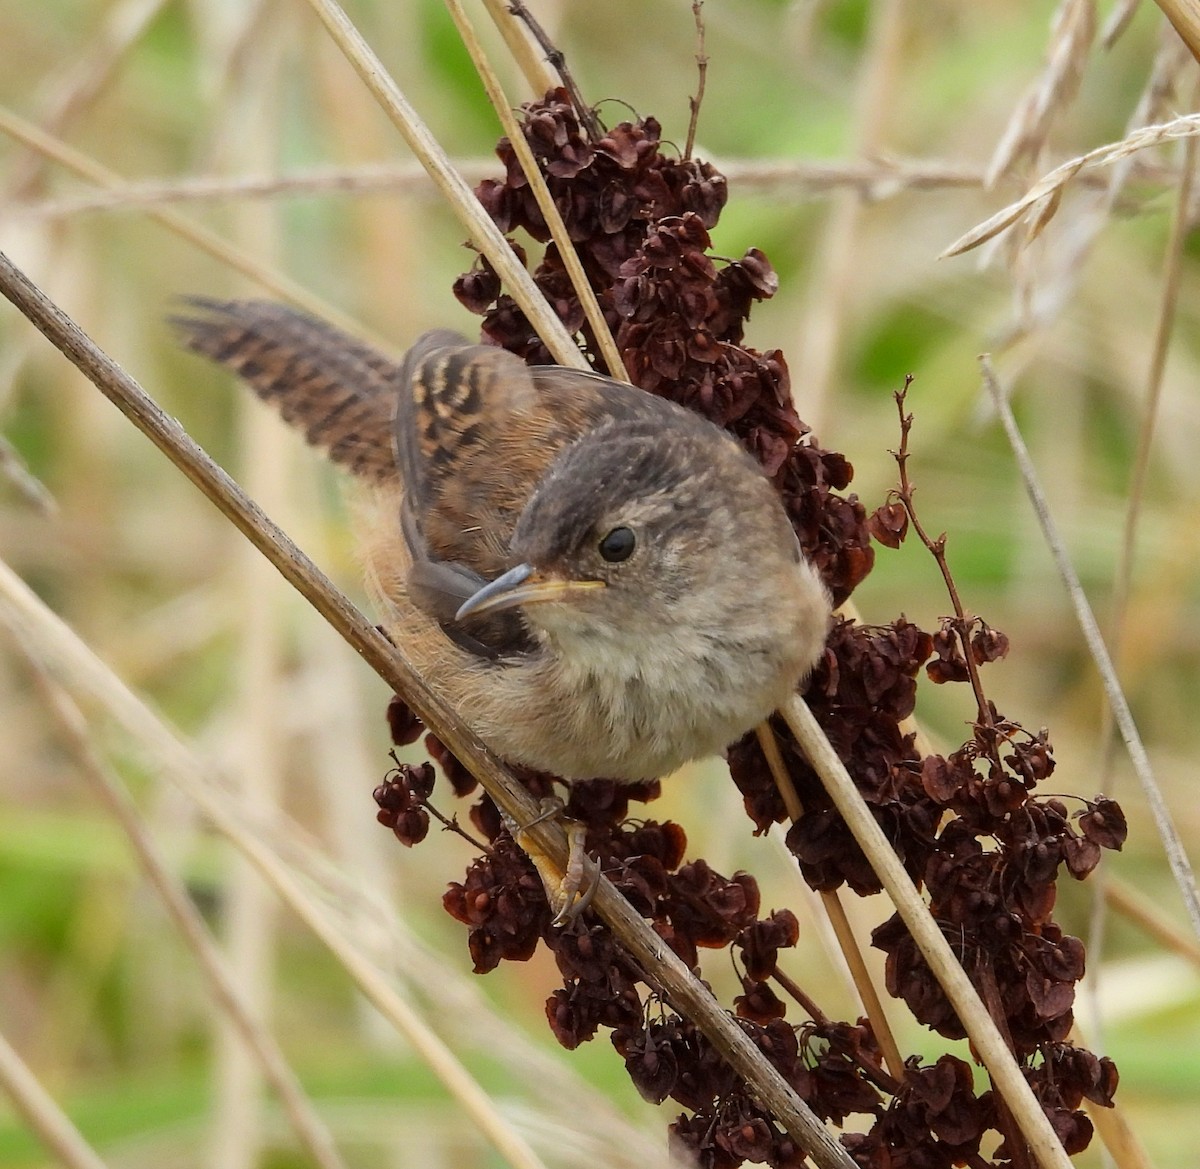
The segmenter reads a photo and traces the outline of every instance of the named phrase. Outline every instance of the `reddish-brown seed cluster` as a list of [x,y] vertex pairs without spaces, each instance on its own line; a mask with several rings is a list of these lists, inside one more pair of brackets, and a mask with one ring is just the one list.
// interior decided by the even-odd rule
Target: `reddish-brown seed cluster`
[[427,762],[419,765],[399,764],[372,793],[378,807],[377,820],[389,828],[400,842],[410,847],[425,839],[430,825],[430,816],[425,806],[433,789],[435,775],[433,766]]
[[[978,619],[959,616],[930,634],[902,618],[882,627],[838,620],[807,688],[809,704],[981,993],[1069,1153],[1086,1147],[1092,1131],[1080,1102],[1111,1103],[1116,1067],[1065,1041],[1084,949],[1051,919],[1059,871],[1083,878],[1105,848],[1121,848],[1126,824],[1116,803],[1098,798],[1073,819],[1063,801],[1032,794],[1055,766],[1046,732],[1031,735],[985,702],[977,670],[1007,654],[1007,638]],[[766,258],[756,250],[720,267],[708,254],[709,235],[726,200],[725,180],[708,164],[663,155],[654,119],[625,122],[590,142],[561,90],[526,110],[525,129],[633,379],[646,390],[674,398],[731,429],[759,459],[779,490],[802,543],[840,602],[874,562],[868,532],[883,546],[897,548],[916,519],[910,501],[891,500],[869,517],[847,489],[853,470],[842,455],[821,449],[794,413],[783,355],[742,345],[743,326],[753,302],[771,296],[778,282]],[[989,1090],[976,1094],[970,1064],[948,1054],[925,1066],[913,1056],[898,1079],[887,1071],[868,1023],[833,1022],[777,969],[778,953],[798,944],[799,923],[786,909],[760,916],[758,885],[746,872],[723,877],[702,860],[685,861],[685,834],[676,824],[628,819],[629,801],[653,799],[658,786],[596,782],[572,785],[566,814],[587,824],[587,849],[672,950],[694,968],[701,948],[729,948],[743,985],[733,1013],[748,1036],[820,1117],[838,1124],[859,1117],[842,1142],[863,1169],[1028,1164],[1010,1119]],[[560,1043],[571,1049],[607,1027],[639,1093],[658,1104],[670,1099],[686,1110],[671,1126],[672,1141],[699,1166],[730,1169],[748,1160],[786,1168],[804,1163],[802,1153],[699,1032],[646,985],[603,925],[586,916],[565,931],[552,926],[541,882],[485,795],[470,810],[488,849],[444,896],[447,910],[466,925],[476,971],[529,957],[541,941],[553,952],[564,982],[546,1001],[547,1020]],[[784,724],[772,724],[804,810],[786,838],[806,880],[819,890],[879,891],[879,881]],[[532,273],[597,364],[596,345],[510,146],[499,148],[507,177],[482,184],[479,198],[505,233],[521,229],[545,250]],[[886,986],[922,1022],[950,1039],[963,1037],[961,1024],[898,916],[877,928],[872,941],[887,954]],[[922,665],[931,682],[970,682],[979,707],[971,738],[956,751],[922,758],[903,722],[912,714]],[[537,364],[550,357],[482,259],[455,284],[459,299],[482,315],[485,336]],[[786,811],[753,733],[729,750],[729,766],[758,832],[784,820]],[[410,845],[425,834],[429,793],[426,768],[399,768],[376,793],[382,821]],[[425,743],[460,797],[474,791],[474,780],[431,735]],[[414,742],[422,727],[398,700],[388,713],[396,742]],[[551,791],[551,777],[520,773],[537,795]],[[799,1000],[812,1021],[788,1023],[789,1000]],[[980,1150],[991,1132],[1002,1138],[986,1161]]]
[[[576,113],[561,90],[526,108],[526,132],[633,383],[698,411],[738,436],[773,478],[806,551],[840,603],[872,568],[873,556],[864,510],[856,497],[838,495],[849,485],[853,470],[843,455],[820,449],[794,411],[786,362],[778,349],[761,353],[743,343],[744,326],[754,302],[774,296],[779,281],[767,258],[755,248],[738,260],[718,263],[709,254],[710,236],[727,198],[726,181],[710,164],[662,152],[659,125],[652,117],[619,124],[594,143],[586,142]],[[540,211],[507,139],[497,149],[506,167],[505,180],[485,180],[476,193],[505,234],[521,229],[545,249],[531,274],[597,369],[605,369],[595,340]],[[482,315],[484,336],[535,364],[549,363],[550,355],[484,258],[456,282],[455,292],[465,306]]]

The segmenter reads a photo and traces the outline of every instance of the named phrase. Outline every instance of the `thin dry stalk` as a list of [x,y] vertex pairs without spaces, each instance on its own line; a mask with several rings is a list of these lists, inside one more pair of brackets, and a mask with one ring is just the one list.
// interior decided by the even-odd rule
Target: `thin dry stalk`
[[[406,969],[410,995],[422,990],[439,1018],[481,1052],[505,1051],[512,1067],[514,1059],[531,1070],[529,1083],[549,1103],[586,1112],[595,1132],[613,1136],[623,1121],[594,1098],[594,1090],[572,1081],[571,1074],[499,1020],[472,985],[447,973],[444,957],[428,953],[408,933],[379,895],[375,884],[357,885],[313,848],[305,832],[295,821],[274,813],[270,821],[234,791],[219,769],[196,755],[0,561],[0,619],[60,679],[105,712],[144,751],[161,774],[193,800],[214,828],[246,856],[278,892],[281,900],[305,920],[310,903],[319,902],[326,919],[342,939],[342,953],[353,950],[376,974],[363,992],[379,991],[375,1006],[413,1045],[420,1058],[427,1047],[426,1030],[404,1031],[409,1019],[376,960],[366,958],[386,941],[387,962],[397,961]],[[624,1129],[620,1137],[626,1156],[613,1162],[648,1167],[659,1163],[655,1150],[638,1146],[639,1134]],[[462,1069],[443,1062],[430,1064],[456,1098],[469,1078]],[[482,1132],[491,1135],[472,1109],[475,1102],[468,1086],[463,1104]],[[370,924],[363,927],[360,910],[372,910]],[[251,856],[245,845],[249,839],[262,846]],[[503,1119],[491,1118],[503,1128]]]
[[1126,30],[1140,6],[1141,0],[1120,0],[1110,11],[1100,33],[1100,44],[1106,51],[1112,49]]
[[[856,937],[836,891],[820,891],[820,899],[829,924],[851,976],[852,981],[881,1048],[887,1068],[894,1078],[903,1079],[904,1063],[881,1000],[867,967]],[[756,729],[756,736],[789,816],[794,823],[803,815],[803,808],[769,723],[761,723]]]
[[[239,648],[235,686],[237,750],[236,779],[248,799],[265,807],[279,806],[284,790],[284,741],[280,726],[283,647],[274,580],[263,581],[264,567],[251,548],[239,542],[236,572],[238,590],[244,594],[235,627]],[[235,168],[270,156],[279,135],[279,81],[288,44],[286,35],[276,35],[259,44],[252,69],[245,49],[274,7],[273,0],[265,0],[248,17],[228,55],[216,120],[218,127],[236,127],[236,134],[222,133],[209,145],[214,157]],[[278,902],[242,857],[235,857],[224,878],[222,941],[241,992],[259,1018],[270,1019],[275,996],[278,941]],[[255,1169],[262,1156],[262,1076],[230,1021],[218,1020],[213,1073],[214,1108],[210,1116],[207,1157],[211,1169]],[[286,498],[287,448],[278,444],[277,422],[242,396],[237,414],[238,448],[243,454],[248,487],[271,507]],[[263,256],[281,255],[273,208],[262,203],[239,206],[231,224],[238,242],[254,241]]]
[[704,98],[709,60],[705,46],[705,26],[702,13],[703,0],[693,0],[692,10],[696,31],[696,45],[695,58],[698,76],[696,94],[689,98],[690,116],[685,147],[683,156],[685,160],[691,158],[695,142],[700,112]]
[[1120,661],[1120,648],[1130,589],[1138,535],[1149,472],[1155,432],[1159,416],[1164,375],[1177,313],[1183,269],[1184,243],[1191,227],[1190,212],[1195,181],[1197,146],[1195,137],[1184,142],[1179,187],[1165,256],[1159,308],[1150,360],[1136,453],[1130,475],[1126,511],[1114,580],[1110,632],[1116,660]]
[[540,98],[554,86],[554,77],[534,52],[530,39],[524,32],[520,23],[512,14],[506,0],[484,0],[484,5],[495,26],[504,40],[506,47],[522,72],[533,97]]
[[520,261],[438,143],[360,33],[334,0],[307,0],[330,35],[430,175],[451,208],[455,211],[476,247],[485,255],[558,364],[579,369],[589,369],[585,358]]
[[1169,808],[1164,799],[1095,617],[1054,520],[1035,468],[1003,390],[988,357],[983,355],[981,365],[984,385],[994,404],[1007,437],[1045,539],[1070,598],[1090,653],[1100,674],[1107,698],[1153,817],[1169,863],[1195,931],[1200,935],[1200,902],[1193,871]]
[[65,1169],[107,1169],[107,1166],[45,1089],[40,1081],[4,1036],[0,1033],[0,1085],[8,1096],[14,1109],[46,1148]]
[[997,1027],[899,859],[807,705],[797,696],[781,711],[802,749],[874,870],[961,1021],[971,1041],[1042,1169],[1071,1169],[1071,1163]]
[[1123,915],[1132,923],[1167,949],[1179,954],[1200,971],[1200,942],[1190,934],[1182,930],[1157,907],[1156,903],[1144,894],[1125,883],[1110,875],[1102,890],[1103,896],[1112,908]]
[[222,1013],[275,1092],[295,1132],[299,1143],[322,1169],[347,1169],[326,1126],[321,1120],[271,1033],[258,1021],[239,988],[238,981],[184,887],[161,854],[132,798],[94,750],[82,712],[62,687],[47,672],[34,652],[18,640],[46,705],[86,781],[124,832],[150,886],[154,889],[194,959]]
[[1154,1165],[1136,1134],[1131,1127],[1124,1112],[1117,1108],[1106,1108],[1085,1100],[1083,1105],[1116,1169],[1155,1169]]
[[496,74],[489,61],[460,0],[444,0],[449,10],[484,88],[508,138],[556,246],[592,331],[601,356],[611,377],[628,383],[629,377],[593,288],[583,268],[564,221]]
[[[382,344],[365,332],[361,324],[286,276],[258,262],[202,226],[171,210],[148,207],[145,213],[152,219],[233,270],[242,274],[266,290],[331,323],[374,344]],[[122,189],[128,184],[121,176],[6,109],[0,108],[0,130],[74,173],[103,188]]]
[[[317,169],[288,175],[240,176],[201,175],[161,181],[139,182],[131,181],[116,189],[55,197],[44,201],[15,204],[5,210],[12,217],[31,220],[69,218],[83,213],[123,211],[177,203],[268,199],[337,193],[368,194],[383,192],[434,199],[441,197],[424,167],[417,162],[409,162]],[[476,183],[496,171],[495,160],[457,160],[454,164],[466,181]]]
[[508,6],[513,18],[522,22],[546,55],[546,59],[559,77],[590,141],[594,143],[603,136],[603,129],[592,107],[583,100],[581,91],[568,67],[565,55],[557,46],[525,4],[513,0]]
[[[1115,668],[1120,674],[1124,648],[1125,626],[1139,526],[1148,478],[1151,451],[1161,403],[1161,391],[1176,313],[1183,268],[1183,246],[1189,229],[1192,197],[1195,184],[1196,138],[1185,139],[1177,196],[1164,262],[1164,272],[1157,322],[1147,377],[1147,388],[1133,465],[1110,605],[1109,636],[1112,643]],[[1168,44],[1159,48],[1150,85],[1140,104],[1150,107],[1174,88],[1178,47]],[[1088,950],[1096,959],[1103,953],[1107,904],[1105,885],[1110,878],[1103,868],[1096,873],[1097,884],[1088,923]],[[1115,746],[1113,710],[1107,701],[1102,704],[1098,731],[1100,790],[1108,790]],[[1098,993],[1099,977],[1092,980],[1092,993]]]
[[[404,654],[354,608],[328,579],[146,393],[0,253],[0,290],[144,433],[175,463],[396,692],[479,780],[498,806],[518,824],[531,824],[539,818],[538,804],[440,697],[426,689]],[[848,1155],[696,976],[668,947],[606,878],[601,879],[593,905],[615,936],[674,1007],[695,1023],[739,1075],[743,1076],[778,1121],[822,1169],[853,1169]],[[542,821],[528,831],[536,848],[562,871],[567,860],[567,843],[561,826]]]
[[[282,176],[249,176],[234,178],[207,175],[148,182],[131,181],[110,190],[57,196],[48,200],[15,204],[5,210],[8,214],[28,220],[64,218],[91,212],[121,211],[182,202],[204,202],[335,193],[362,194],[385,192],[431,198],[440,196],[424,166],[418,163],[381,163],[304,171]],[[944,161],[884,157],[863,161],[841,162],[801,162],[793,160],[723,160],[719,165],[724,177],[743,191],[762,190],[787,203],[808,200],[814,195],[849,187],[871,202],[881,202],[910,190],[979,189],[984,183],[980,169]],[[474,184],[496,172],[495,159],[465,159],[452,162],[467,183]],[[1156,182],[1170,177],[1163,168],[1152,168],[1143,176]],[[1082,175],[1080,182],[1103,185],[1095,176]]]

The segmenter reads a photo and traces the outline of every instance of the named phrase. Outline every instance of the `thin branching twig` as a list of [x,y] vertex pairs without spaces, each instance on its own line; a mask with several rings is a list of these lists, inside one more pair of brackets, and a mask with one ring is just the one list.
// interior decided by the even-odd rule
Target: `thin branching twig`
[[689,98],[690,115],[686,140],[683,156],[685,160],[691,158],[695,142],[700,112],[704,98],[709,60],[705,46],[705,26],[702,12],[704,0],[693,0],[692,11],[696,29],[696,45],[695,58],[697,69],[697,89],[695,95]]
[[893,494],[903,507],[908,519],[921,542],[933,557],[941,575],[954,611],[953,628],[958,639],[976,703],[976,717],[979,725],[993,727],[992,713],[984,692],[977,662],[970,641],[974,619],[967,615],[946,556],[947,537],[944,532],[935,538],[930,536],[922,524],[914,504],[914,489],[908,470],[909,453],[908,444],[914,419],[912,414],[906,412],[907,394],[913,380],[910,374],[905,379],[903,388],[893,394],[899,415],[901,441],[899,449],[892,452],[898,467],[899,485]]
[[565,54],[554,43],[540,23],[524,3],[512,2],[508,7],[514,18],[523,22],[534,39],[538,43],[550,65],[559,76],[589,140],[594,143],[600,140],[604,132],[593,107],[584,101],[581,91],[568,66]]

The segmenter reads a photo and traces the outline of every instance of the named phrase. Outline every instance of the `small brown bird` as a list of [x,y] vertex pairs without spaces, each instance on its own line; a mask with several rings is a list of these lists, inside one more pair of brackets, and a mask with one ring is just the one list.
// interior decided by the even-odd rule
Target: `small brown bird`
[[440,330],[423,335],[399,364],[322,323],[278,304],[196,299],[200,315],[175,320],[188,347],[236,371],[314,444],[371,485],[376,499],[366,535],[368,575],[386,612],[385,627],[426,678],[502,758],[569,779],[604,777],[632,782],[666,775],[691,759],[719,752],[787,700],[822,651],[830,618],[829,595],[800,550],[778,496],[753,460],[723,430],[678,405],[602,376],[556,367],[528,367],[512,354]]

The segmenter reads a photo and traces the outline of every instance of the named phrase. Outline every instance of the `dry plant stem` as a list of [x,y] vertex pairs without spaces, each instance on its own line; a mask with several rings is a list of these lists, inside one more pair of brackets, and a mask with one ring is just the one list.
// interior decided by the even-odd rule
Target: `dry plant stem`
[[[245,597],[230,628],[239,646],[231,683],[238,733],[237,759],[231,766],[237,784],[251,804],[273,807],[283,803],[286,765],[282,727],[284,656],[282,623],[277,616],[281,590],[252,548],[238,540],[232,567],[235,589]],[[218,166],[253,165],[272,154],[279,135],[278,87],[295,28],[268,33],[269,15],[277,0],[255,0],[223,62],[219,95],[214,106],[219,141],[209,143],[210,156]],[[231,973],[250,1012],[259,1019],[271,1020],[277,989],[280,933],[279,902],[244,858],[234,855],[222,873],[220,942]],[[221,1016],[214,1020],[211,1072],[212,1106],[207,1127],[205,1158],[210,1169],[254,1169],[265,1148],[262,1104],[264,1077],[233,1020]],[[290,449],[278,443],[277,423],[245,395],[238,397],[235,416],[236,440],[248,486],[257,498],[279,505],[286,496],[286,468]],[[277,217],[269,206],[250,204],[233,209],[226,227],[234,241],[277,263],[282,253]],[[245,50],[251,42],[258,42],[252,67]]]
[[935,539],[929,536],[920,521],[913,503],[914,489],[909,477],[907,467],[909,456],[908,443],[914,416],[905,412],[906,395],[913,379],[910,374],[905,380],[904,388],[894,394],[900,420],[901,442],[899,451],[893,452],[899,471],[899,486],[896,496],[903,506],[910,522],[922,543],[934,558],[941,574],[955,613],[955,627],[977,706],[977,720],[981,725],[992,728],[991,714],[970,642],[971,621],[967,617],[945,554],[946,536],[944,532]]
[[1194,57],[1200,62],[1200,0],[1154,0],[1178,33]]
[[698,75],[696,96],[689,98],[690,116],[685,148],[683,157],[686,160],[691,158],[694,146],[700,111],[704,97],[709,59],[705,47],[705,27],[702,14],[703,0],[693,0],[692,11],[696,29],[696,50],[695,57]]
[[630,379],[590,282],[585,273],[564,221],[496,74],[487,58],[460,0],[445,0],[490,101],[511,144],[544,218],[593,333],[597,346],[611,377],[627,383]]
[[466,229],[473,243],[487,258],[558,364],[588,371],[586,360],[508,243],[409,102],[366,42],[335,0],[307,0],[330,35],[420,161]]
[[[1161,295],[1137,448],[1131,472],[1127,506],[1113,590],[1110,634],[1117,663],[1122,658],[1120,652],[1139,527],[1170,342],[1176,318],[1183,265],[1183,246],[1189,230],[1197,151],[1195,137],[1185,140],[1178,193],[1165,258]],[[1106,724],[1102,737],[1106,745],[1111,739],[1111,723],[1107,703],[1105,709]]]
[[596,143],[603,135],[603,129],[592,107],[585,103],[580,90],[568,68],[565,55],[552,41],[546,32],[524,3],[514,2],[509,4],[509,10],[515,18],[523,22],[544,53],[551,67],[558,75],[591,142]]
[[66,1169],[107,1169],[106,1164],[88,1143],[4,1036],[0,1033],[0,1086],[8,1096],[14,1109],[55,1159]]
[[822,891],[820,895],[827,916],[849,968],[855,985],[862,999],[862,1005],[880,1047],[887,1069],[899,1082],[904,1077],[904,1061],[891,1028],[882,1002],[868,968],[841,899],[836,891]]
[[[284,275],[254,260],[204,227],[171,210],[149,207],[145,211],[149,217],[228,267],[240,273],[270,292],[354,335],[377,344],[358,322]],[[51,160],[100,187],[119,190],[126,185],[121,176],[6,109],[0,108],[0,130]]]
[[[1084,1099],[1082,1106],[1094,1125],[1097,1133],[1112,1164],[1118,1169],[1155,1169],[1130,1123],[1127,1115],[1118,1103],[1108,1108]],[[1067,1036],[1068,1042],[1077,1047],[1095,1050],[1095,1045],[1076,1019]]]
[[[9,206],[8,213],[25,219],[53,219],[93,212],[123,211],[179,202],[205,202],[336,193],[362,194],[382,191],[429,198],[441,198],[426,169],[418,163],[389,163],[306,170],[283,176],[195,176],[162,181],[129,181],[110,190],[69,195]],[[938,160],[887,158],[867,161],[810,163],[787,160],[720,160],[718,169],[744,192],[764,191],[785,204],[848,187],[874,204],[913,190],[978,189],[983,185],[981,171]],[[495,173],[495,159],[465,159],[452,162],[467,183],[475,183]],[[1147,183],[1162,184],[1176,177],[1173,169],[1143,164],[1133,172]],[[1078,183],[1098,189],[1109,185],[1101,176],[1083,173]],[[1135,211],[1138,205],[1129,203],[1124,210]]]
[[1118,1108],[1108,1108],[1094,1104],[1085,1099],[1082,1104],[1116,1169],[1156,1169],[1130,1124],[1127,1116]]
[[1111,50],[1126,30],[1140,6],[1141,0],[1118,0],[1117,4],[1111,9],[1100,34],[1100,43],[1106,51]]
[[888,841],[807,705],[797,695],[781,712],[857,842],[863,850],[962,1023],[973,1044],[1042,1169],[1071,1169],[1069,1160],[996,1025]]
[[1097,668],[1123,740],[1145,795],[1194,930],[1200,935],[1200,901],[1192,868],[1168,807],[1161,792],[1096,619],[1055,524],[1031,458],[988,356],[984,354],[980,359],[984,384],[994,404],[1007,437],[1042,531],[1076,612],[1076,616]]
[[[342,193],[365,194],[382,192],[440,200],[441,196],[424,166],[416,161],[313,169],[286,175],[241,176],[199,175],[161,181],[129,181],[111,190],[68,195],[35,202],[13,204],[5,210],[11,216],[36,220],[69,217],[85,213],[122,211],[183,202],[217,202]],[[455,160],[454,165],[466,182],[476,183],[496,172],[495,158]]]
[[[188,436],[177,423],[162,412],[134,380],[119,368],[0,253],[0,289],[109,399],[173,461],[390,686],[472,772],[501,809],[519,824],[531,823],[539,813],[538,804],[440,698],[427,690],[403,653],[361,615],[330,581]],[[606,879],[602,879],[594,903],[595,910],[672,1005],[695,1023],[736,1072],[747,1080],[767,1109],[822,1169],[853,1169],[848,1155],[706,988]],[[560,826],[544,823],[530,829],[539,847],[562,871],[567,859],[566,839]]]
[[512,14],[505,0],[484,0],[484,5],[510,53],[524,76],[532,97],[541,99],[554,85],[554,78],[541,60],[537,58],[530,41],[520,24]]
[[445,1045],[397,993],[380,970],[339,931],[264,841],[265,836],[243,804],[235,804],[211,782],[211,767],[199,761],[79,639],[69,627],[50,611],[5,563],[0,560],[0,618],[15,636],[31,647],[52,673],[102,706],[158,763],[169,777],[187,776],[184,789],[216,827],[254,866],[282,900],[325,945],[347,971],[359,989],[408,1042],[449,1091],[473,1123],[515,1169],[545,1169],[541,1162],[498,1112],[493,1103]]
[[1110,906],[1167,949],[1174,951],[1200,970],[1200,942],[1177,926],[1174,921],[1161,912],[1151,899],[1131,886],[1110,875],[1103,889],[1103,895]]
[[232,1024],[247,1049],[251,1052],[280,1101],[301,1145],[321,1169],[346,1169],[331,1136],[269,1031],[254,1017],[243,999],[234,975],[190,897],[157,848],[138,809],[122,784],[112,775],[91,744],[86,720],[67,692],[46,672],[35,653],[21,645],[47,707],[84,777],[124,832],[147,878],[207,980],[224,1017]]
[[[837,891],[821,891],[820,896],[826,916],[848,968],[863,1009],[882,1050],[885,1062],[891,1074],[898,1079],[903,1076],[904,1063],[885,1011]],[[756,735],[790,819],[795,822],[804,814],[802,806],[770,725],[764,722],[756,726]]]
[[[1195,182],[1196,138],[1185,139],[1178,191],[1165,256],[1163,280],[1138,441],[1127,494],[1128,499],[1113,586],[1108,634],[1113,648],[1114,670],[1121,672],[1128,605],[1138,535],[1170,341],[1176,318],[1183,267],[1183,249],[1190,225],[1189,220]],[[1096,961],[1103,952],[1105,928],[1106,884],[1111,878],[1102,866],[1096,874],[1097,881],[1088,928],[1088,951]],[[1099,789],[1109,790],[1115,745],[1113,708],[1106,700],[1101,707],[1099,733]],[[1098,992],[1099,978],[1091,984]]]

